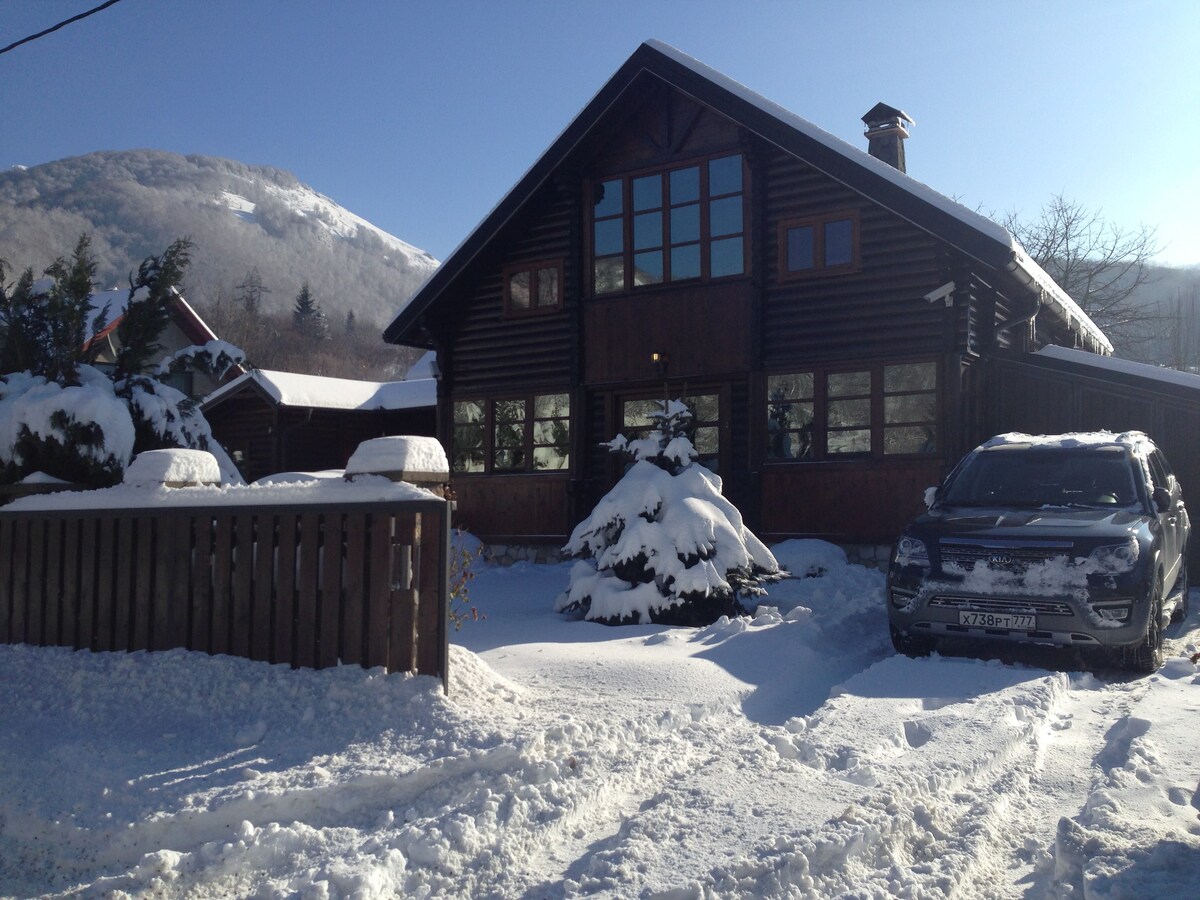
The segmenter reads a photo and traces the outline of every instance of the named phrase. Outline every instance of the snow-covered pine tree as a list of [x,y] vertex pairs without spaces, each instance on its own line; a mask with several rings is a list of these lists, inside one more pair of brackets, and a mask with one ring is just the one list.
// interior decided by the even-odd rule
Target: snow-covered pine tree
[[568,588],[556,601],[556,609],[607,624],[651,623],[695,626],[709,624],[723,615],[738,615],[748,610],[743,601],[766,592],[763,585],[786,575],[765,545],[745,527],[740,513],[721,493],[721,479],[694,461],[697,454],[687,434],[692,413],[681,400],[662,401],[647,437],[630,441],[620,434],[605,446],[633,462],[619,483],[598,502],[591,515],[577,526],[564,550],[580,559],[572,569]]

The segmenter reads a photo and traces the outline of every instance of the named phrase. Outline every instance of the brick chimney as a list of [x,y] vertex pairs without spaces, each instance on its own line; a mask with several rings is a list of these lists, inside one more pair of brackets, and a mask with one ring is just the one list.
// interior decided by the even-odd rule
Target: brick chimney
[[865,135],[868,139],[868,151],[870,155],[892,166],[902,172],[906,172],[904,140],[909,136],[905,126],[915,124],[914,120],[901,110],[889,106],[881,102],[877,104],[861,118],[866,126]]

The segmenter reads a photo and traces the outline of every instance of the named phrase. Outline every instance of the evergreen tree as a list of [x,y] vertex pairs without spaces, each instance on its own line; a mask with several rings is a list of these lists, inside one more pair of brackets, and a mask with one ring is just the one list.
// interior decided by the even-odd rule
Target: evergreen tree
[[328,338],[328,325],[323,311],[311,291],[308,281],[305,280],[296,299],[293,311],[293,327],[304,338],[314,341],[322,341]]
[[353,336],[356,330],[356,317],[353,308],[347,311],[345,319],[344,331],[347,336]]
[[79,238],[70,260],[59,256],[42,274],[50,281],[46,287],[34,280],[32,268],[26,269],[14,285],[5,288],[5,263],[0,260],[0,367],[4,372],[27,371],[62,385],[79,384],[78,366],[85,361],[89,325],[93,333],[103,327],[107,317],[107,308],[92,316],[91,300],[96,263],[91,253],[89,236],[84,235]]
[[190,260],[191,243],[186,239],[178,239],[160,256],[147,258],[140,265],[136,276],[130,275],[129,298],[121,321],[117,328],[117,334],[121,347],[117,354],[114,379],[119,380],[139,374],[148,369],[162,349],[157,340],[169,322],[170,316],[168,303],[175,294]]
[[721,480],[695,461],[696,451],[687,435],[692,414],[681,400],[664,401],[652,416],[653,426],[647,437],[631,441],[620,435],[606,446],[633,461],[623,478],[576,528],[564,550],[582,559],[572,568],[569,586],[556,602],[556,609],[606,624],[651,623],[681,625],[707,625],[723,615],[734,616],[746,611],[742,599],[765,593],[763,585],[785,576],[773,555],[744,525],[739,511],[721,495]]

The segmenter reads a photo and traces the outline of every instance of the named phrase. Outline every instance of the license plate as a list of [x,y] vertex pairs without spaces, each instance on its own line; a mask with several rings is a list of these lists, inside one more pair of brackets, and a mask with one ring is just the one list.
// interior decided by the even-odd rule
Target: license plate
[[982,612],[959,611],[959,624],[967,626],[1029,630],[1036,630],[1036,616],[1024,614],[1002,614]]

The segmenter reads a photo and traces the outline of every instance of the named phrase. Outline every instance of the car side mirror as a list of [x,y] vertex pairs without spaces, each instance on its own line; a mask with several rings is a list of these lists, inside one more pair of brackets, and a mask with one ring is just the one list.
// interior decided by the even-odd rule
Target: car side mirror
[[925,488],[923,497],[926,508],[930,510],[936,502],[940,491],[936,485]]
[[1160,487],[1156,487],[1153,491],[1152,496],[1157,510],[1164,513],[1170,510],[1172,498],[1171,494],[1166,488]]

